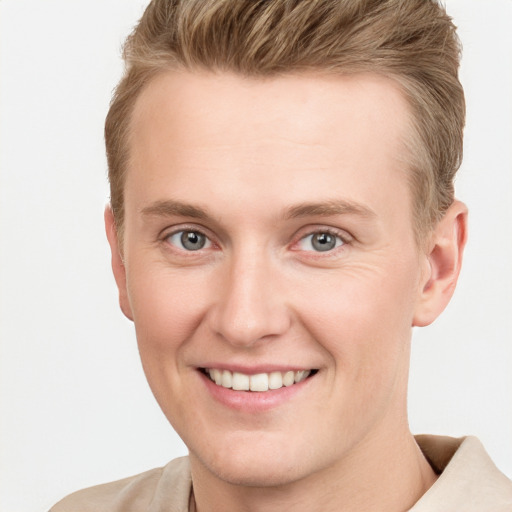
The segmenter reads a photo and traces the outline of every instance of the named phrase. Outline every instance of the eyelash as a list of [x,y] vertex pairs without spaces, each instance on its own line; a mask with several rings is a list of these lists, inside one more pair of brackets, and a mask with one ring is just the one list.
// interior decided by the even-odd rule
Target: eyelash
[[[319,227],[316,229],[310,229],[305,234],[301,235],[299,239],[291,244],[292,250],[315,254],[315,258],[323,254],[328,257],[342,248],[351,242],[351,238],[345,233],[332,228]],[[161,238],[162,241],[182,252],[190,254],[199,253],[203,250],[211,249],[213,247],[218,247],[204,231],[195,227],[189,227],[185,226],[164,234]],[[307,250],[299,248],[295,248],[308,239],[316,235],[328,235],[336,239],[334,248],[324,250]],[[196,234],[205,239],[205,245],[195,250],[189,250],[183,247],[178,247],[177,243],[171,242],[171,238],[180,235],[181,239],[185,233]]]

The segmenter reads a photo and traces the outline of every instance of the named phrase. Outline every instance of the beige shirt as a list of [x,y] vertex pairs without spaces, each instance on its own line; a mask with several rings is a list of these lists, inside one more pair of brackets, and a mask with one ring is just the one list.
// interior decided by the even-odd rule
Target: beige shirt
[[[512,482],[496,468],[477,438],[469,437],[458,439],[436,436],[417,436],[416,440],[435,471],[440,474],[438,480],[412,508],[409,512],[512,512]],[[53,507],[50,512],[188,512],[191,487],[190,469],[187,456],[172,461],[164,467],[152,470],[136,476],[82,490],[68,496]]]

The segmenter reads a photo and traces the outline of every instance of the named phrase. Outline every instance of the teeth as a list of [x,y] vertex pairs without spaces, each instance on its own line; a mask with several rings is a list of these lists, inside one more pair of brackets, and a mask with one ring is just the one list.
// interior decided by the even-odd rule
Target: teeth
[[265,373],[260,374],[250,375],[250,391],[257,391],[261,392],[268,391],[269,387],[269,376]]
[[311,374],[311,370],[307,370],[280,372],[274,372],[249,375],[237,372],[230,372],[229,370],[207,369],[206,372],[212,381],[218,385],[227,388],[232,388],[233,390],[242,391],[265,392],[265,391],[279,389],[284,386],[288,387],[296,383],[302,382]]
[[301,370],[303,371],[299,371],[295,372],[294,378],[294,382],[297,383],[302,382],[300,381],[304,380],[310,375],[311,371],[309,370]]
[[232,384],[233,378],[232,374],[230,371],[224,370],[222,373],[222,378],[221,385],[226,388],[232,388]]
[[278,389],[282,387],[283,385],[283,381],[281,372],[273,372],[269,374],[268,385],[269,385],[269,389]]
[[240,373],[235,372],[233,373],[232,382],[232,388],[235,390],[248,391],[250,387],[250,379],[249,375],[247,375]]
[[222,381],[222,373],[221,371],[217,369],[213,369],[210,374],[212,378],[215,382],[217,385],[221,385]]
[[295,381],[295,376],[293,371],[287,371],[283,376],[283,385],[288,387],[289,386],[293,385]]

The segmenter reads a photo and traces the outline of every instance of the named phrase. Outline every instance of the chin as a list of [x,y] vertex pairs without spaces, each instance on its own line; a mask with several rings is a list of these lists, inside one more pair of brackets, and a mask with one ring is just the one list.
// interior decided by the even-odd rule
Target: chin
[[280,456],[268,458],[264,461],[258,460],[231,460],[231,458],[225,458],[222,460],[217,460],[211,464],[204,460],[204,464],[208,470],[218,478],[233,485],[249,487],[277,487],[286,485],[297,481],[306,476],[305,468],[287,464],[279,461]]
[[306,477],[320,469],[307,455],[302,444],[286,443],[286,439],[270,439],[264,435],[251,440],[232,439],[230,444],[220,444],[219,448],[214,454],[210,447],[203,446],[197,451],[191,450],[191,457],[212,475],[225,482],[235,485],[250,487],[276,487],[291,484]]

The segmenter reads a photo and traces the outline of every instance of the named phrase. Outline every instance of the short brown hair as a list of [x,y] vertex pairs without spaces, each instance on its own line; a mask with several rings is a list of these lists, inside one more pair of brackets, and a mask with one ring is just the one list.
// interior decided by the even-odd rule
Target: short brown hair
[[229,71],[252,77],[268,77],[292,72],[317,71],[340,74],[362,72],[374,72],[390,77],[400,84],[412,110],[414,129],[409,141],[410,178],[415,209],[414,218],[416,232],[421,236],[437,222],[453,201],[453,180],[462,158],[462,141],[465,112],[464,94],[458,78],[460,44],[450,17],[436,0],[152,0],[124,47],[125,73],[116,90],[106,119],[105,132],[112,206],[117,227],[121,236],[124,215],[123,190],[129,158],[130,119],[134,104],[143,87],[158,73],[175,69],[194,70]]

